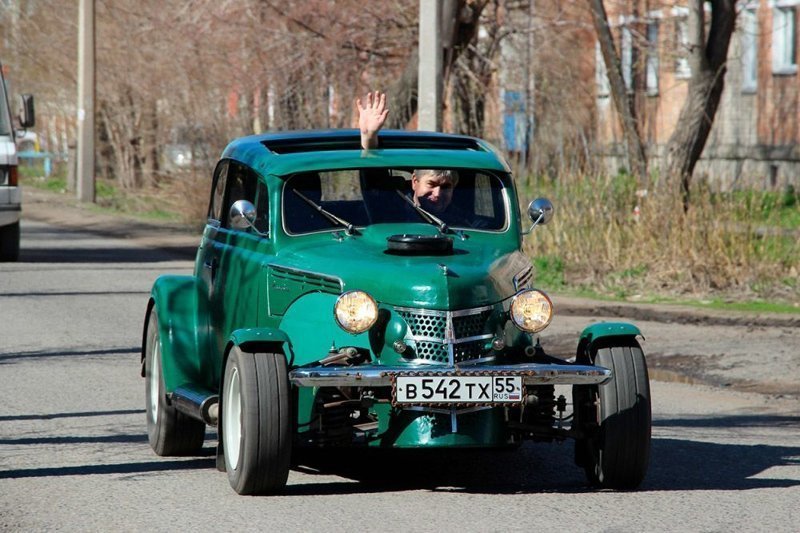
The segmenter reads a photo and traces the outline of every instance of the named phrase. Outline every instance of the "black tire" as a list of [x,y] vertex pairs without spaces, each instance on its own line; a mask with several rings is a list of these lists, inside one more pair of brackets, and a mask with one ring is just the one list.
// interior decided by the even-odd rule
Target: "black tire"
[[234,346],[230,353],[225,366],[221,402],[221,418],[220,425],[225,465],[231,487],[239,494],[245,495],[278,493],[285,487],[288,477],[291,455],[291,419],[290,387],[285,356],[280,353],[247,353]]
[[158,321],[155,307],[153,307],[148,318],[145,346],[146,412],[148,440],[155,453],[160,456],[175,456],[196,455],[202,448],[205,435],[205,424],[178,411],[167,402],[162,371],[160,338],[157,325]]
[[[576,441],[576,462],[585,469],[588,480],[595,487],[628,490],[637,488],[645,477],[649,461],[651,434],[651,409],[649,381],[645,357],[641,348],[635,340],[628,340],[603,345],[595,350],[594,364],[611,369],[613,378],[608,382],[596,387],[574,387],[573,395],[580,423],[592,436]],[[593,408],[593,400],[597,400],[597,407]]]
[[20,249],[20,226],[19,222],[17,222],[9,225],[0,227],[0,262],[13,262],[18,261]]

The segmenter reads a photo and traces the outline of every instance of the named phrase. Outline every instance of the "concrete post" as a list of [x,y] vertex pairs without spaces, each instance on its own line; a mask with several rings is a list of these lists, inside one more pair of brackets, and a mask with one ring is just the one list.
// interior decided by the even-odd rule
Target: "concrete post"
[[440,32],[442,0],[420,0],[419,45],[418,108],[418,130],[441,131],[442,121],[442,79],[443,55]]
[[94,29],[95,25],[94,6],[94,0],[80,0],[79,8],[78,65],[78,100],[77,133],[78,140],[76,173],[77,191],[77,199],[82,202],[95,202],[95,46]]

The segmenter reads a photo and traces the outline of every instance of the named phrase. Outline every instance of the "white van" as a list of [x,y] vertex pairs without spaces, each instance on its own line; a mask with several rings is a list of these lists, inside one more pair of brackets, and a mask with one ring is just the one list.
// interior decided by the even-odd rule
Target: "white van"
[[[21,209],[21,192],[18,182],[18,161],[14,127],[11,114],[2,64],[0,64],[0,261],[16,261],[19,255],[20,243],[20,228],[19,224]],[[35,119],[32,95],[22,95],[22,112],[19,118],[20,127],[24,129],[33,127]]]

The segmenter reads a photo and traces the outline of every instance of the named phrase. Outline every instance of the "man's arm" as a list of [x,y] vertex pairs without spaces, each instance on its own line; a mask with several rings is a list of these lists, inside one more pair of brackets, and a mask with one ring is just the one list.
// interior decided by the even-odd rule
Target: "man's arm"
[[378,133],[385,121],[389,111],[386,107],[386,94],[379,91],[367,93],[364,106],[360,98],[356,99],[356,104],[359,114],[359,127],[361,135],[361,144],[363,149],[367,150],[378,147]]

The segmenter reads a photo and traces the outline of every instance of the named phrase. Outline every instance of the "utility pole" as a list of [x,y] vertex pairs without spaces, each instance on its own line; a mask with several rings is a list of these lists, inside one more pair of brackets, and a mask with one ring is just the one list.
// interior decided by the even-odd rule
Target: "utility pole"
[[78,104],[77,125],[78,135],[76,180],[77,184],[77,199],[82,202],[95,202],[95,17],[94,12],[95,0],[80,0],[79,7],[78,66]]
[[442,81],[443,53],[440,34],[441,24],[442,0],[420,0],[419,42],[418,109],[418,130],[441,131],[442,127]]
[[534,132],[535,122],[534,106],[535,90],[535,72],[533,67],[534,33],[533,23],[535,12],[535,0],[529,0],[526,37],[525,92],[525,121],[524,144],[522,154],[522,167],[526,171],[531,163],[530,158]]

